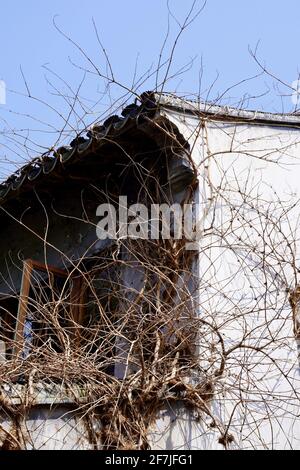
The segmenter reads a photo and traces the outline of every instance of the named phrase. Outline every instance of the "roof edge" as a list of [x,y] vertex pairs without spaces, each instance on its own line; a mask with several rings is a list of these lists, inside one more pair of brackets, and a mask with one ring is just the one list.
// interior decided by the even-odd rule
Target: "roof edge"
[[166,94],[154,93],[156,103],[164,108],[170,108],[186,114],[210,116],[219,119],[226,118],[230,120],[240,120],[249,122],[253,122],[271,124],[287,125],[293,127],[300,127],[300,115],[273,113],[260,111],[240,109],[228,106],[223,106],[212,103],[198,101],[186,100],[171,94]]

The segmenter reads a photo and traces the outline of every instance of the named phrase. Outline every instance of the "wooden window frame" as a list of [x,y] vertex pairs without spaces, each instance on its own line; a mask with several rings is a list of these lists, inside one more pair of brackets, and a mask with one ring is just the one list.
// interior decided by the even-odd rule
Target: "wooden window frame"
[[[36,261],[28,259],[23,262],[23,269],[21,286],[19,303],[16,321],[16,326],[14,338],[13,358],[18,358],[24,349],[24,331],[27,313],[28,311],[28,304],[30,293],[32,273],[35,270],[53,274],[59,277],[66,278],[71,275],[68,272],[56,267]],[[84,312],[81,304],[82,288],[82,279],[74,276],[73,280],[73,284],[70,295],[71,295],[71,311],[70,313],[75,320],[82,321]],[[73,303],[74,300],[79,300],[78,304],[74,307]],[[75,331],[75,337],[77,338],[80,331]]]

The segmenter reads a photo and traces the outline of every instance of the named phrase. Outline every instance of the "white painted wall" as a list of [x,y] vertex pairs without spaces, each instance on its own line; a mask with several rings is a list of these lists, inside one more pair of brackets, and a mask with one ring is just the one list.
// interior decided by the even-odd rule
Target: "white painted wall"
[[[220,246],[219,237],[202,234],[199,244],[199,314],[219,327],[227,349],[240,342],[246,327],[249,334],[247,345],[258,346],[264,344],[264,352],[247,349],[238,350],[230,356],[224,376],[218,384],[212,409],[221,428],[228,429],[235,439],[231,447],[246,449],[300,449],[300,373],[296,342],[293,333],[292,314],[283,285],[276,280],[273,286],[268,284],[267,300],[269,307],[264,311],[262,306],[264,289],[260,287],[263,277],[254,255],[249,254],[243,261],[247,264],[243,274],[230,248]],[[199,180],[199,217],[205,219],[203,228],[210,226],[214,204],[210,206],[208,200],[212,196],[210,188],[203,176],[208,174],[214,187],[218,187],[225,172],[232,189],[237,190],[248,180],[248,189],[253,188],[253,194],[258,191],[266,209],[270,201],[300,198],[300,129],[278,124],[263,125],[256,123],[204,120],[201,127],[199,118],[168,110],[165,114],[178,128],[182,134],[191,143],[193,160],[197,168]],[[161,432],[154,445],[160,448],[186,448],[199,449],[224,448],[217,442],[221,433],[206,426],[205,421],[199,424],[190,413],[176,419],[173,412],[164,412],[156,426]],[[299,262],[299,203],[289,215],[290,225],[283,219],[281,227],[286,236],[293,230],[296,241],[296,256]],[[228,226],[229,212],[226,204],[216,201],[215,226],[220,227],[224,224]],[[284,267],[286,284],[293,287],[296,281],[292,270],[287,263]],[[231,231],[243,235],[240,221],[233,220]],[[251,285],[261,294],[260,302],[254,301]],[[248,228],[252,244],[257,236],[256,231]],[[251,305],[258,304],[260,311],[252,312]],[[251,263],[257,268],[248,276]],[[287,252],[282,254],[289,260],[291,254]],[[278,270],[275,260],[271,269]],[[276,160],[278,165],[264,160]],[[258,246],[263,246],[262,240],[257,240]],[[275,341],[266,344],[273,335]],[[273,298],[274,308],[269,308]],[[245,315],[247,304],[250,312]],[[225,301],[221,293],[228,295]],[[247,210],[247,216],[251,218],[251,213]],[[230,198],[236,197],[232,191]]]
[[10,439],[10,444],[13,448],[14,443],[21,445],[22,449],[31,450],[64,450],[93,449],[93,444],[90,442],[85,421],[84,419],[71,411],[70,407],[63,404],[54,406],[49,404],[44,404],[39,406],[33,407],[22,420],[16,422],[8,417],[5,413],[1,413],[0,418],[0,437],[1,445],[7,446],[6,439]]

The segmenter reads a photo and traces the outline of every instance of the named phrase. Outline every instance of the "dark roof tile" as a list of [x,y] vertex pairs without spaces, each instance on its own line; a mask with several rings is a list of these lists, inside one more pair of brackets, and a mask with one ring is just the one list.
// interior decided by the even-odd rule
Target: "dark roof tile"
[[26,181],[32,182],[38,179],[41,174],[48,175],[59,165],[65,165],[73,161],[73,158],[80,155],[81,158],[89,151],[93,144],[97,147],[106,141],[107,137],[116,137],[121,131],[126,130],[127,126],[133,123],[145,113],[148,113],[149,105],[149,100],[148,95],[145,95],[141,105],[133,104],[126,107],[122,112],[122,116],[113,115],[107,119],[103,124],[97,123],[86,131],[86,136],[80,135],[76,136],[67,146],[62,146],[54,150],[52,154],[35,158],[13,174],[4,182],[0,184],[0,204],[4,202],[8,197],[11,191],[20,189]]

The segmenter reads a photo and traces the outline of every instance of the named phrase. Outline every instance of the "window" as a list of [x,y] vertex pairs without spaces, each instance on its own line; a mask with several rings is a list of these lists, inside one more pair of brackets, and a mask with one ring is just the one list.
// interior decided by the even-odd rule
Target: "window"
[[115,333],[113,325],[117,307],[117,296],[113,294],[118,287],[116,280],[117,267],[110,253],[106,252],[85,260],[74,273],[31,260],[25,260],[23,267],[22,283],[19,298],[14,298],[12,307],[0,300],[1,318],[1,337],[5,344],[6,358],[16,357],[25,359],[31,354],[43,354],[47,351],[59,353],[64,352],[67,347],[80,348],[81,352],[100,360],[105,371],[112,373],[114,368],[113,362],[115,347]]
[[68,335],[76,337],[76,332],[74,327],[78,311],[76,299],[80,282],[78,277],[72,278],[66,271],[47,265],[30,260],[24,261],[23,273],[15,332],[14,341],[14,356],[26,358],[33,349],[38,350],[39,348],[46,347],[56,352],[63,352]]

